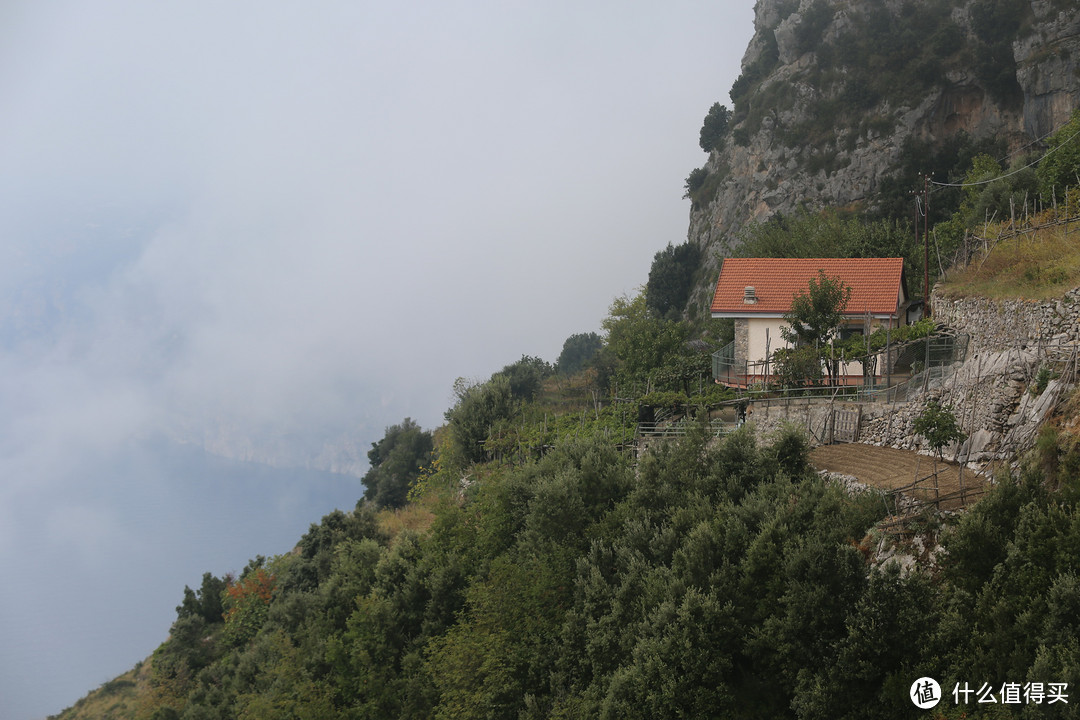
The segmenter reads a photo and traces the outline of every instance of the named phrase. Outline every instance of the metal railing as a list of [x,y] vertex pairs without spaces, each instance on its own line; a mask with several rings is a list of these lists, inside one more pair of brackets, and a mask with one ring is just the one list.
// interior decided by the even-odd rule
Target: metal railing
[[932,382],[948,374],[948,368],[966,359],[969,336],[945,329],[933,335],[883,349],[866,358],[855,358],[851,360],[876,369],[873,374],[842,377],[843,382],[826,385],[811,385],[799,387],[777,387],[775,375],[769,375],[770,361],[743,362],[737,369],[734,363],[732,343],[713,354],[713,373],[715,381],[739,389],[744,396],[757,397],[807,398],[860,401],[884,400],[890,402],[903,401],[911,394],[923,391]]
[[[698,421],[682,419],[671,422],[638,423],[637,436],[667,437],[684,436],[694,427],[698,425]],[[711,420],[708,424],[708,432],[716,438],[731,433],[738,427],[738,423],[719,420]]]
[[734,357],[735,351],[735,343],[734,340],[712,354],[712,371],[714,380],[720,381],[720,378],[731,377],[733,374],[735,363]]

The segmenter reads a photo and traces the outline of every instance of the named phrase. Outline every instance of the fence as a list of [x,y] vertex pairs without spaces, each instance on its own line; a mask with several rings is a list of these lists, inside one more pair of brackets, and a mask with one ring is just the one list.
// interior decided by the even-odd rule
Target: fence
[[741,368],[736,368],[733,359],[734,343],[730,344],[713,354],[714,381],[740,389],[745,397],[767,398],[831,400],[903,402],[910,396],[925,390],[929,383],[947,375],[949,367],[966,359],[969,340],[969,335],[942,328],[934,335],[887,347],[860,360],[864,367],[879,368],[875,373],[846,378],[833,384],[798,387],[776,387],[775,376],[769,374],[769,361],[744,362]]
[[734,378],[736,374],[735,361],[734,357],[735,353],[735,341],[733,340],[722,348],[712,354],[712,373],[715,382],[723,382],[721,378],[730,380]]
[[[685,436],[697,422],[683,418],[678,420],[647,423],[638,423],[637,436],[667,437]],[[708,424],[708,432],[715,437],[720,437],[734,431],[740,423],[717,420],[711,420]]]
[[889,403],[904,402],[925,391],[930,384],[947,377],[957,369],[957,364],[966,360],[970,337],[966,334],[946,330],[939,334],[907,343],[896,350],[896,356],[890,368],[907,368],[907,372],[890,373],[890,379],[896,382],[887,382],[882,386],[865,388],[863,394],[865,400],[872,401],[883,401]]
[[[916,533],[906,526],[923,511],[931,509],[938,512],[964,509],[988,491],[981,479],[970,478],[965,485],[963,467],[947,466],[936,466],[934,471],[905,486],[882,492],[882,499],[891,519],[879,524],[880,529],[902,535]],[[957,486],[942,482],[942,477],[950,475],[957,472]]]

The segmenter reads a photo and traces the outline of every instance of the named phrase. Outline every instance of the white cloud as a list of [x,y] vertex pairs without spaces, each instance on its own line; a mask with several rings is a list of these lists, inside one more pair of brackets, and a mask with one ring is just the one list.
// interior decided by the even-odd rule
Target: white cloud
[[[697,3],[328,3],[78,2],[4,4],[0,17],[0,276],[0,568],[52,598],[67,591],[55,564],[78,561],[87,590],[48,607],[73,619],[59,625],[8,595],[0,599],[28,628],[61,627],[39,645],[46,656],[70,638],[72,659],[93,656],[75,618],[116,630],[148,604],[162,607],[110,666],[128,666],[162,637],[183,585],[215,567],[213,549],[253,553],[254,525],[230,535],[212,512],[187,500],[188,483],[145,456],[133,438],[180,437],[243,455],[299,447],[326,454],[325,439],[348,438],[359,459],[384,428],[408,415],[428,427],[440,423],[456,376],[482,377],[526,353],[554,360],[568,334],[596,329],[612,298],[644,282],[653,252],[685,236],[687,205],[680,198],[684,176],[705,158],[696,147],[697,130],[711,102],[725,99],[751,28],[751,3],[702,6]],[[17,716],[58,711],[57,700],[30,679],[0,685]],[[272,514],[319,505],[319,497],[297,497],[278,484],[261,509]],[[144,596],[118,598],[99,583],[127,583],[124,552],[135,554],[131,572],[157,573],[125,588],[161,588]],[[0,623],[1,645],[28,651],[25,632]],[[346,484],[323,497],[354,498],[360,492]],[[20,661],[0,651],[0,677]]]

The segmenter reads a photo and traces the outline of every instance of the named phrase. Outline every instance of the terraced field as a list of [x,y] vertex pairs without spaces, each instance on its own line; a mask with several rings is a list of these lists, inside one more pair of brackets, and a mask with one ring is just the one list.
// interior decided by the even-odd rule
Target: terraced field
[[810,458],[813,465],[819,469],[854,476],[862,483],[888,491],[898,491],[919,502],[937,502],[942,509],[956,509],[972,503],[982,494],[985,479],[970,470],[949,462],[939,462],[932,458],[911,451],[851,443],[820,446],[811,451]]

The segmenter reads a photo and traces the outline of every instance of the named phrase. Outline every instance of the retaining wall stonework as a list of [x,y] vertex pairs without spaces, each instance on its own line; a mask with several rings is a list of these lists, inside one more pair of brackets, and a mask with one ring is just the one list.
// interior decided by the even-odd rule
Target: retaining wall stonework
[[[914,391],[908,390],[906,403],[861,402],[860,443],[932,453],[922,438],[912,432],[913,423],[930,399],[950,408],[968,439],[945,450],[945,456],[979,468],[990,462],[1011,460],[1033,446],[1040,426],[1071,389],[1076,376],[1077,354],[1080,347],[1080,287],[1055,300],[1040,302],[975,298],[954,300],[933,296],[934,320],[969,336],[966,360],[949,367],[944,374]],[[760,439],[765,441],[786,421],[804,426],[813,445],[826,441],[829,424],[834,409],[852,409],[856,403],[841,402],[807,405],[774,401],[753,403],[750,418]],[[1034,394],[1036,375],[1044,365],[1056,374],[1041,393]]]
[[1080,288],[1074,288],[1060,298],[1044,301],[1032,301],[1021,299],[992,300],[985,298],[970,298],[950,299],[933,292],[932,299],[933,318],[938,322],[970,335],[969,351],[1017,349],[1032,345],[1058,343],[1075,343],[1080,341]]

